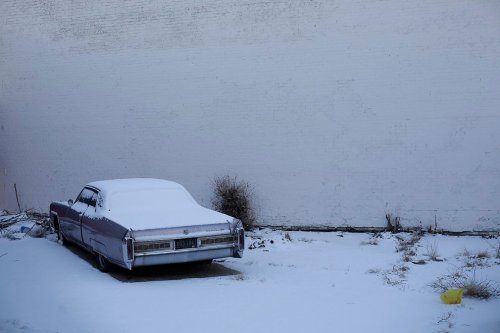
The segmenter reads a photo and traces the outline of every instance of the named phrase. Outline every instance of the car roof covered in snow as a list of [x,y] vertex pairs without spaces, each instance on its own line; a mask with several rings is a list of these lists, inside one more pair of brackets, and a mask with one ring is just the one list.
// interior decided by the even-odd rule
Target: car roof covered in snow
[[135,178],[131,179],[118,179],[92,182],[86,185],[100,190],[96,207],[103,216],[129,229],[140,230],[167,227],[222,223],[226,223],[232,220],[230,216],[210,210],[199,205],[185,188],[180,184],[167,180],[144,178]]
[[117,179],[92,182],[86,185],[98,189],[100,193],[98,199],[98,206],[108,211],[113,210],[128,211],[132,209],[137,209],[142,210],[146,209],[159,208],[163,209],[188,205],[197,204],[195,200],[185,188],[176,182],[158,179],[144,178],[132,178],[128,179]]
[[183,186],[175,182],[160,179],[146,178],[128,178],[126,179],[117,179],[97,181],[92,182],[87,184],[87,186],[91,186],[97,188],[104,194],[112,192],[117,192],[134,190],[149,189],[183,189],[185,190]]

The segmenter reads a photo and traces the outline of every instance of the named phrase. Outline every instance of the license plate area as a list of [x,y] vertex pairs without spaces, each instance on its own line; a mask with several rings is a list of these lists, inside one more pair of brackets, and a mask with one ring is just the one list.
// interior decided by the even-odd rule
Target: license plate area
[[187,238],[185,239],[179,239],[175,240],[175,248],[176,250],[183,249],[192,248],[196,248],[197,246],[197,239],[195,238]]

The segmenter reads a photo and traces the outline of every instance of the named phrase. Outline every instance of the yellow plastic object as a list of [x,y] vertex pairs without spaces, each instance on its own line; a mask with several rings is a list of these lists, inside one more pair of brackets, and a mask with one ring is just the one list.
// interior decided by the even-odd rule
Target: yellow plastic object
[[450,289],[442,293],[440,297],[443,303],[448,304],[460,304],[462,300],[463,290],[464,289]]

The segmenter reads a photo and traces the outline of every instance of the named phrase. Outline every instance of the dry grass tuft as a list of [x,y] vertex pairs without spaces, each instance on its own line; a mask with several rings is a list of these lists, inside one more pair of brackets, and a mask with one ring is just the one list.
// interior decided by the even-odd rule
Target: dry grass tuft
[[416,248],[417,244],[423,236],[423,232],[414,232],[410,238],[406,239],[405,237],[399,235],[395,237],[398,241],[398,245],[396,248],[396,252],[403,252],[402,259],[405,262],[413,262],[413,259],[416,255]]
[[479,251],[481,252],[477,253],[476,258],[479,259],[483,259],[490,258],[490,256],[488,252],[486,251]]
[[437,262],[439,257],[437,244],[438,243],[434,242],[427,245],[427,251],[426,256],[427,256],[432,260]]
[[500,291],[495,282],[488,280],[477,280],[475,276],[475,270],[472,275],[468,275],[462,272],[458,272],[440,277],[430,285],[432,287],[442,292],[443,292],[449,289],[460,288],[464,290],[464,296],[474,298],[487,299],[500,296]]

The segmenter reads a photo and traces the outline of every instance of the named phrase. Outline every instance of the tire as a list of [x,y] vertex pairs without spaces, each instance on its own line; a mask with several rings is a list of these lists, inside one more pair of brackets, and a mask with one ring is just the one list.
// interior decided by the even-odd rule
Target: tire
[[97,268],[102,272],[109,272],[112,266],[110,262],[104,256],[99,253],[96,254]]
[[58,241],[64,246],[68,245],[67,244],[67,241],[63,235],[61,229],[59,225],[58,228]]

